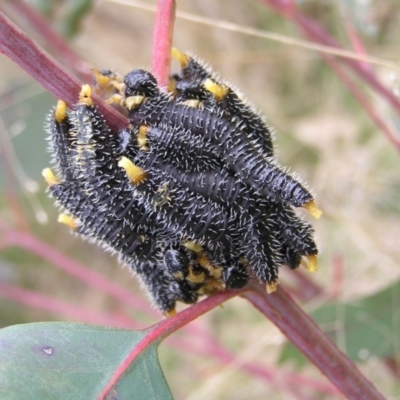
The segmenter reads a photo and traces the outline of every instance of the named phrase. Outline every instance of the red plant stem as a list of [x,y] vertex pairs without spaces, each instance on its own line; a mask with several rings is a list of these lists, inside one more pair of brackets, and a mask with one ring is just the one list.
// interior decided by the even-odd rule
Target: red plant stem
[[389,357],[383,360],[385,365],[392,374],[397,380],[400,380],[400,366],[396,358],[392,357]]
[[175,11],[176,7],[175,0],[158,0],[157,5],[156,17],[153,38],[152,71],[158,81],[159,86],[166,87],[168,83],[171,59],[171,51],[173,36],[173,30],[175,18]]
[[274,383],[285,382],[285,385],[279,385],[279,390],[286,391],[286,384],[296,386],[304,386],[319,392],[330,395],[339,395],[338,390],[331,384],[297,374],[288,372],[279,372],[274,368],[269,368],[263,365],[248,361],[242,361],[235,355],[222,346],[213,338],[206,338],[206,340],[200,341],[192,335],[190,341],[184,342],[180,341],[181,345],[188,349],[193,353],[196,353],[203,357],[209,356],[216,358],[222,363],[232,365],[236,365],[248,373],[265,381]]
[[376,125],[381,129],[384,134],[394,147],[400,152],[400,139],[399,135],[391,129],[388,125],[380,116],[375,110],[373,106],[368,100],[364,93],[360,90],[348,76],[344,70],[340,66],[337,61],[332,58],[328,56],[324,55],[323,57],[325,60],[335,72],[347,87],[353,95],[359,102],[362,105]]
[[[327,33],[325,29],[312,19],[298,11],[293,12],[293,9],[289,8],[286,3],[279,0],[260,0],[264,3],[268,5],[283,16],[292,19],[305,34],[310,39],[318,43],[337,48],[342,50],[342,47]],[[364,68],[363,63],[347,58],[340,58],[340,62],[347,64],[352,69],[372,87],[376,91],[389,102],[396,111],[400,114],[400,100],[388,89],[381,84],[381,83],[371,71]]]
[[36,33],[40,35],[42,40],[50,47],[52,51],[60,57],[66,65],[75,70],[84,81],[90,83],[93,75],[90,72],[91,66],[76,55],[62,36],[55,32],[46,19],[29,5],[25,2],[20,0],[8,1],[8,5],[20,16],[27,20],[34,29]]
[[354,362],[347,358],[345,354],[340,351],[330,339],[311,318],[300,309],[280,287],[272,296],[267,294],[264,288],[257,284],[253,283],[250,291],[241,295],[252,303],[259,311],[269,318],[308,359],[319,368],[324,375],[349,399],[360,400],[384,400],[384,398],[377,390],[370,381],[363,376]]
[[[356,53],[366,57],[367,53],[365,47],[361,39],[357,33],[356,30],[353,25],[347,12],[346,12],[343,18],[344,25],[346,29],[348,37],[350,38],[353,47]],[[366,62],[361,62],[363,68],[367,69],[372,70],[370,64]]]
[[80,280],[108,294],[122,302],[132,307],[148,314],[150,309],[148,303],[143,300],[138,296],[133,295],[132,293],[99,274],[93,271],[73,260],[46,244],[37,239],[28,233],[22,232],[9,231],[3,233],[3,241],[10,245],[17,246],[24,249],[45,259],[54,265],[58,267],[70,275],[74,276]]
[[139,355],[150,346],[154,344],[157,344],[171,334],[205,313],[218,306],[231,298],[236,296],[241,293],[244,293],[247,289],[233,291],[232,290],[220,292],[202,301],[179,313],[175,316],[160,322],[147,329],[146,328],[147,334],[136,346],[126,358],[118,367],[98,397],[97,400],[104,400],[109,392],[117,383]]
[[94,311],[93,309],[86,309],[79,305],[72,305],[53,297],[48,296],[25,289],[13,286],[4,282],[0,282],[0,297],[7,298],[32,307],[65,316],[82,322],[107,326],[114,326],[122,328],[132,328],[133,324],[131,321],[102,313]]
[[309,271],[304,272],[303,270],[298,269],[294,271],[285,271],[285,273],[290,274],[292,279],[296,282],[296,296],[303,301],[309,301],[320,295],[323,291],[323,288],[321,287],[311,279]]
[[[0,51],[16,63],[58,99],[62,99],[71,107],[76,103],[82,84],[77,78],[68,73],[66,69],[52,57],[47,53],[36,45],[26,34],[2,13],[0,11]],[[93,93],[93,98],[107,121],[110,127],[116,130],[127,126],[128,122],[124,116],[107,104]]]

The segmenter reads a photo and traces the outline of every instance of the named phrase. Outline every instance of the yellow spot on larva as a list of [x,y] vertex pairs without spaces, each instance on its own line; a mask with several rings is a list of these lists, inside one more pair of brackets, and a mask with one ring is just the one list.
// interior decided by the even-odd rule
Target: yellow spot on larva
[[203,84],[204,88],[214,94],[215,97],[217,101],[219,101],[223,99],[227,94],[229,89],[225,86],[224,85],[220,85],[216,83],[210,79],[206,79],[204,83]]
[[322,209],[321,211],[313,200],[311,200],[303,205],[304,208],[309,211],[309,212],[315,219],[319,219],[322,215]]
[[137,166],[131,161],[127,158],[123,156],[118,162],[118,166],[124,169],[126,173],[132,184],[137,185],[139,185],[146,178],[147,174],[147,172],[142,168]]
[[58,181],[50,168],[44,168],[42,172],[42,176],[43,176],[47,184],[50,186],[54,185],[59,184],[59,181]]
[[60,214],[58,217],[57,221],[67,226],[72,229],[76,229],[78,225],[77,223],[77,219],[69,215],[65,214]]
[[87,106],[91,106],[93,105],[93,101],[91,95],[91,89],[90,85],[86,84],[84,86],[83,84],[79,95],[79,103],[89,105]]
[[196,99],[191,99],[184,101],[182,104],[188,107],[195,108],[199,108],[201,103],[200,100]]
[[304,267],[310,272],[314,273],[315,272],[318,270],[318,260],[317,255],[306,255],[308,256],[303,256],[301,264]]
[[141,105],[145,98],[146,97],[139,95],[135,95],[137,96],[131,96],[124,99],[123,104],[129,109],[127,110],[132,110],[136,108]]
[[138,145],[141,150],[148,150],[147,144],[148,142],[147,138],[147,134],[149,129],[149,127],[142,125],[141,127],[140,125],[138,136],[137,134],[137,139]]
[[200,253],[203,249],[203,248],[198,242],[192,241],[187,241],[183,243],[184,246],[191,251],[192,251],[195,253]]
[[99,72],[97,69],[93,68],[92,71],[93,75],[97,85],[101,87],[105,86],[105,85],[109,84],[113,77],[105,75]]
[[266,285],[266,290],[268,294],[270,294],[274,293],[277,289],[278,285],[278,282],[276,281],[272,282],[268,282]]
[[173,47],[171,50],[171,56],[177,60],[180,64],[182,68],[186,68],[188,65],[189,61],[189,57],[185,54],[178,50],[177,48]]
[[175,316],[177,313],[175,308],[174,308],[170,310],[166,312],[165,311],[165,316],[168,318]]
[[54,117],[56,121],[56,122],[60,123],[67,117],[66,110],[66,104],[64,101],[60,100],[58,100],[54,113]]

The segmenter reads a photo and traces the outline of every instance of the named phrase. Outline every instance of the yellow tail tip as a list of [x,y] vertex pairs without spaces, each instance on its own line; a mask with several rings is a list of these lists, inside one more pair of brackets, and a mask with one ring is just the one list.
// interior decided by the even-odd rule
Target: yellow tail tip
[[274,282],[268,282],[266,285],[266,290],[268,294],[272,294],[272,293],[276,292],[276,291],[278,287],[278,282],[276,281],[272,281]]
[[126,173],[132,184],[139,185],[146,178],[147,174],[147,172],[142,168],[135,165],[132,161],[127,158],[123,156],[118,162],[118,166],[124,169]]
[[304,267],[310,272],[312,273],[317,272],[318,268],[318,259],[317,255],[310,255],[306,256],[303,256],[301,264]]
[[93,101],[91,96],[92,94],[92,90],[90,85],[89,84],[85,84],[84,86],[83,84],[79,95],[79,103],[89,105],[87,106],[91,106],[93,105]]
[[214,94],[215,97],[217,101],[221,100],[227,95],[228,89],[226,86],[217,84],[209,78],[204,81],[203,85],[205,89]]
[[173,47],[171,50],[171,56],[177,60],[180,64],[182,68],[186,68],[188,65],[189,61],[189,57],[185,54],[178,50],[177,48]]
[[164,315],[168,318],[175,316],[177,313],[176,309],[174,308],[173,308],[169,310],[164,313]]
[[183,242],[183,245],[189,250],[195,253],[199,253],[203,251],[203,248],[198,242],[194,241],[188,241],[190,240]]
[[59,184],[59,182],[55,176],[50,168],[46,168],[42,170],[42,175],[49,186],[53,186],[54,185]]
[[101,87],[107,85],[112,79],[112,77],[111,76],[107,76],[103,74],[98,70],[95,68],[93,68],[92,71],[93,76],[96,83],[99,87]]
[[140,95],[135,95],[137,96],[132,96],[128,97],[123,100],[123,105],[129,110],[133,110],[140,106],[143,102],[145,98],[144,96]]
[[65,214],[60,214],[58,217],[57,221],[67,226],[72,229],[76,229],[78,226],[77,219],[69,215]]
[[67,117],[66,108],[66,103],[62,100],[58,100],[54,113],[54,117],[56,121],[56,122],[61,123]]
[[303,206],[315,219],[319,219],[322,215],[323,214],[322,210],[320,210],[314,200],[311,200],[303,205]]

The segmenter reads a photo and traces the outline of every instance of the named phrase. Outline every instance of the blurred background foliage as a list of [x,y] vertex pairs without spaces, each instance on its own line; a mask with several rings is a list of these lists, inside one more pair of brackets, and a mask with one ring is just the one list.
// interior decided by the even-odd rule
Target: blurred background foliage
[[[399,378],[400,346],[400,245],[400,153],[387,140],[365,110],[318,53],[298,47],[227,31],[216,26],[205,26],[177,18],[173,44],[181,50],[191,52],[205,60],[226,79],[242,90],[275,129],[278,160],[298,173],[312,188],[324,213],[322,220],[313,221],[320,250],[319,272],[310,278],[318,289],[315,295],[302,297],[302,307],[312,315],[347,354],[359,363],[362,370],[389,399],[400,396]],[[45,119],[56,100],[4,56],[0,58],[0,147],[1,173],[0,220],[9,227],[28,230],[41,240],[133,292],[146,294],[127,269],[119,266],[115,259],[98,248],[71,235],[66,227],[57,224],[57,211],[46,195],[41,170],[49,165],[50,156],[46,151]],[[309,375],[319,377],[320,373],[287,344],[281,333],[239,297],[195,322],[208,330],[237,355],[233,362],[222,365],[214,360],[161,345],[161,359],[167,378],[177,399],[279,399],[288,397],[280,392],[276,382],[264,382],[243,372],[240,366],[247,361],[254,361],[282,371],[282,377],[296,365]],[[93,67],[118,71],[123,74],[136,67],[148,67],[150,63],[154,14],[116,1],[56,1],[32,0],[28,3],[45,16],[54,29],[66,38],[76,53]],[[302,12],[315,19],[346,48],[353,46],[344,25],[351,26],[370,55],[397,62],[400,18],[398,1],[347,0],[337,1],[299,0],[296,4]],[[10,247],[2,240],[0,258],[0,281],[93,309],[115,313],[133,318],[142,328],[158,319],[152,315],[137,314],[127,307],[56,269],[42,258],[15,246]],[[301,34],[293,24],[257,0],[228,0],[200,1],[178,0],[178,10],[299,38]],[[65,317],[2,298],[0,305],[0,326],[46,320],[59,320]],[[356,81],[377,114],[399,134],[400,119],[380,96],[370,91],[360,79]],[[399,71],[383,67],[364,65],[373,69],[381,81],[398,96],[400,90]],[[6,2],[7,14],[36,40],[46,47],[34,28]],[[295,287],[294,273],[283,268],[281,282],[285,288]],[[317,398],[339,398],[332,394]]]

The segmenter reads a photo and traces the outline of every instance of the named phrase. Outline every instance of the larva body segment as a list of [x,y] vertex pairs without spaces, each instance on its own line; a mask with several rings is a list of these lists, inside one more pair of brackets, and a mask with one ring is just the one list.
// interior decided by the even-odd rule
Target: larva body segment
[[120,220],[110,218],[98,209],[94,204],[90,203],[84,195],[75,189],[77,188],[70,182],[50,186],[49,190],[52,196],[77,219],[76,233],[89,237],[94,238],[108,245],[111,249],[124,255],[135,256],[139,259],[150,259],[155,256],[156,248],[156,238],[143,233],[132,231],[128,225],[124,225]]
[[[227,218],[222,207],[197,195],[180,185],[170,176],[161,171],[156,170],[150,167],[147,171],[149,176],[143,183],[137,187],[134,194],[137,198],[139,202],[145,205],[148,215],[157,215],[157,221],[161,224],[165,221],[165,229],[172,231],[183,231],[191,239],[203,239],[207,241],[223,241],[228,232]],[[168,185],[168,189],[171,195],[169,200],[161,204],[157,201],[159,189],[165,187],[166,182]]]
[[49,145],[49,149],[53,156],[52,158],[52,162],[60,178],[58,179],[70,181],[74,179],[74,176],[70,160],[72,154],[74,138],[71,134],[71,124],[68,116],[66,112],[66,105],[63,101],[59,101],[57,105],[51,113],[48,119],[48,129],[49,133],[48,137]]
[[[259,149],[263,156],[268,157],[273,157],[273,144],[271,130],[255,110],[255,107],[245,102],[227,82],[220,80],[218,76],[200,60],[191,55],[181,53],[175,50],[175,54],[181,63],[181,73],[175,78],[176,82],[174,87],[179,100],[184,101],[194,98],[200,100],[203,105],[211,109],[218,108],[223,111],[226,118],[238,117],[243,122],[243,129],[255,148]],[[215,87],[217,92],[211,92]]]
[[[129,117],[133,125],[156,125],[168,123],[173,126],[178,126],[191,130],[192,134],[207,138],[215,145],[215,149],[230,167],[234,171],[246,182],[261,194],[275,201],[284,201],[296,207],[300,207],[313,200],[312,195],[297,181],[290,175],[273,163],[268,162],[252,145],[242,130],[241,121],[236,118],[229,121],[220,113],[215,113],[205,109],[189,107],[173,102],[170,97],[159,92],[153,97],[148,97],[137,107],[130,110]],[[136,93],[135,83],[141,88],[150,73],[140,70],[134,70],[125,77],[126,95]]]
[[190,131],[177,127],[171,127],[164,124],[160,124],[156,126],[151,126],[147,128],[146,137],[149,148],[154,150],[161,161],[171,164],[188,172],[198,172],[204,170],[219,170],[223,167],[223,163],[215,149],[212,142],[201,136],[193,137]]

